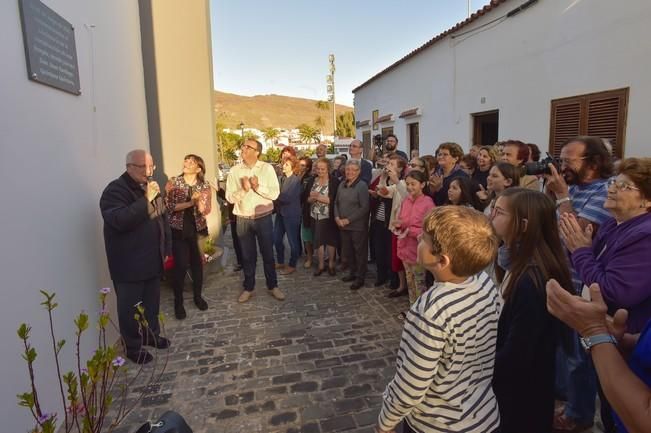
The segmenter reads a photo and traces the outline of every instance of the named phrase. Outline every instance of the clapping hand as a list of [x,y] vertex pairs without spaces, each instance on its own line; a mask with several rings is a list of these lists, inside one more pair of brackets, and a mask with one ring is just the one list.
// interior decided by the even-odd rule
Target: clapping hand
[[251,185],[249,177],[243,176],[245,177],[240,178],[241,185],[244,190],[248,192],[251,188]]
[[595,283],[589,287],[591,300],[587,300],[581,297],[573,295],[560,286],[556,280],[552,279],[546,283],[547,301],[547,309],[553,315],[575,330],[583,337],[593,336],[599,334],[612,334],[619,342],[624,335],[628,316],[628,312],[623,309],[617,310],[613,317],[607,316],[607,307],[603,299],[599,285]]
[[430,182],[429,180],[430,187],[433,192],[437,192],[442,188],[443,184],[443,178],[441,175],[434,173],[430,178]]
[[480,187],[479,191],[476,192],[476,196],[482,201],[487,201],[489,198],[489,194],[482,184],[480,184],[479,187]]
[[253,190],[257,190],[259,186],[258,180],[257,176],[251,176],[249,179],[251,187]]
[[560,235],[567,249],[572,253],[579,248],[588,247],[592,246],[592,239],[593,231],[592,224],[588,224],[583,230],[577,220],[575,215],[571,213],[562,213],[559,223],[559,227]]

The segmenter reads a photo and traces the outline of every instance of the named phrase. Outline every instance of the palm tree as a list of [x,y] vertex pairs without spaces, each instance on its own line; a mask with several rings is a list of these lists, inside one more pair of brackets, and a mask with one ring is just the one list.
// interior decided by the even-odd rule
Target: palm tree
[[297,126],[297,127],[301,141],[305,143],[318,142],[320,139],[320,130],[316,128],[306,124],[302,124]]
[[277,140],[279,135],[279,131],[276,128],[270,127],[262,130],[262,133],[265,140],[267,142],[271,141],[273,146],[277,145]]
[[318,100],[315,104],[316,108],[320,110],[326,111],[330,109],[330,104],[328,101]]

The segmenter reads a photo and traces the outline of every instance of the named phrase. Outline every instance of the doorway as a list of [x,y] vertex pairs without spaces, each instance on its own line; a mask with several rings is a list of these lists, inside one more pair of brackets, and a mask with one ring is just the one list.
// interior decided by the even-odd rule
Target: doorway
[[489,145],[494,145],[498,140],[499,110],[494,110],[494,111],[472,114],[473,120],[473,139],[472,141],[473,145],[478,145],[482,146]]

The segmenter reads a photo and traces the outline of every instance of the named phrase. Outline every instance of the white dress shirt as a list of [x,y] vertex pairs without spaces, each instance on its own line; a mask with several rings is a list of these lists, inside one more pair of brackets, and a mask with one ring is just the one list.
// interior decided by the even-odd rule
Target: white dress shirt
[[[269,213],[273,210],[273,201],[278,197],[280,190],[277,176],[273,167],[268,163],[261,161],[257,161],[253,167],[249,167],[243,162],[238,164],[230,170],[227,180],[226,187],[226,200],[234,205],[234,214],[240,216],[251,218]],[[242,187],[241,178],[257,176],[259,185],[255,192],[252,188],[247,192]]]

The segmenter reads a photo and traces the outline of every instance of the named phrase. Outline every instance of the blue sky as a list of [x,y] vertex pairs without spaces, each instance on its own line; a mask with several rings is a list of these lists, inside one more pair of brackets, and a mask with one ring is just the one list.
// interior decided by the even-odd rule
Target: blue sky
[[[215,89],[243,95],[274,94],[326,100],[326,79],[328,72],[328,53],[336,55],[336,102],[352,106],[352,89],[437,34],[465,18],[467,14],[467,0],[330,0],[211,0],[214,75]],[[473,11],[487,4],[490,0],[472,0]]]

